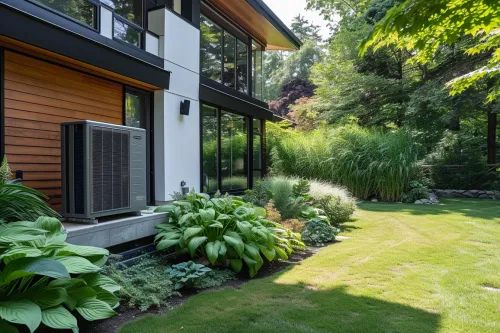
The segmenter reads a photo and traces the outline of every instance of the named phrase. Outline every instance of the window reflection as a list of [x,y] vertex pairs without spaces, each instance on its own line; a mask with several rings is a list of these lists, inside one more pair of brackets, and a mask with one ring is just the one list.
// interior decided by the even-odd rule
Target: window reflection
[[221,117],[221,169],[222,191],[242,190],[248,188],[248,177],[247,173],[248,167],[247,153],[248,141],[247,130],[248,118],[230,113],[222,110]]
[[217,82],[221,82],[222,58],[222,48],[221,44],[222,36],[222,29],[204,16],[202,14],[200,23],[201,37],[200,53],[201,61],[201,67],[202,75]]
[[252,45],[252,93],[253,97],[262,100],[263,98],[263,85],[264,87],[263,78],[263,51],[261,46],[253,42]]
[[115,13],[132,22],[140,26],[143,26],[143,0],[101,0],[101,3],[107,5],[112,8]]
[[40,3],[55,10],[60,12],[94,28],[96,27],[96,18],[96,6],[92,4],[85,0],[74,0],[70,1],[66,0],[36,0]]
[[243,42],[238,40],[237,47],[237,76],[238,90],[247,94],[248,90],[247,84],[248,78],[248,46]]
[[114,37],[137,47],[141,47],[141,38],[142,32],[131,26],[115,18],[114,21]]
[[230,88],[235,88],[235,49],[236,45],[235,44],[236,40],[234,36],[225,31],[224,32],[224,62],[223,83]]
[[146,128],[145,104],[145,100],[144,96],[137,95],[126,93],[125,102],[125,125],[127,126],[139,128]]
[[218,190],[217,171],[217,143],[218,139],[217,122],[217,108],[206,105],[202,105],[202,154],[203,158],[202,163],[202,183],[203,191],[209,193],[213,193]]
[[263,138],[262,127],[262,121],[254,118],[253,123],[253,179],[254,185],[256,181],[262,178],[263,174],[262,147]]

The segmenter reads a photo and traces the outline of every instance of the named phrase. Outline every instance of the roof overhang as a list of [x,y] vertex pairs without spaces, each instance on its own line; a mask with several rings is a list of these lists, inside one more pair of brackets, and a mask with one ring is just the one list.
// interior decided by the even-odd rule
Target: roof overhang
[[262,0],[205,0],[216,8],[233,22],[238,25],[258,41],[266,46],[266,50],[295,50],[301,47],[302,43],[294,34],[274,13]]

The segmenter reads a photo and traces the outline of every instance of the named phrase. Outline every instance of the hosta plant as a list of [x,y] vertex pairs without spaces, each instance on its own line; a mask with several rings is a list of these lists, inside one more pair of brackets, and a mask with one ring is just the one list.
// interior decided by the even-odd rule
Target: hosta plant
[[304,230],[302,234],[302,238],[305,243],[312,245],[319,246],[324,244],[330,242],[334,241],[336,236],[340,231],[336,228],[332,227],[328,222],[323,219],[319,218],[313,218],[307,222]]
[[209,273],[211,269],[201,264],[194,263],[193,261],[190,261],[177,264],[170,267],[166,270],[168,276],[175,284],[175,288],[178,289],[185,287],[189,288],[193,286],[196,281],[204,276]]
[[265,208],[255,208],[238,197],[227,196],[220,198],[211,198],[204,194],[190,193],[185,200],[175,202],[171,205],[159,207],[156,211],[164,211],[169,213],[169,222],[157,226],[159,232],[156,237],[157,249],[162,250],[174,247],[177,252],[190,254],[192,258],[201,256],[206,257],[212,265],[216,264],[229,265],[237,272],[241,271],[244,263],[248,266],[251,278],[255,276],[264,263],[263,257],[270,261],[280,258],[287,259],[289,254],[293,252],[294,246],[302,244],[298,235],[291,235],[278,224],[265,219]]
[[66,234],[60,221],[49,217],[42,217],[33,222],[16,222],[0,225],[0,332],[18,332],[16,325],[24,325],[33,333],[42,323],[53,329],[70,329],[78,333],[77,321],[73,313],[78,313],[85,319],[90,321],[108,318],[116,314],[114,310],[119,304],[119,299],[113,294],[119,290],[119,286],[111,279],[98,273],[109,255],[107,250],[93,247],[72,245],[65,242]]

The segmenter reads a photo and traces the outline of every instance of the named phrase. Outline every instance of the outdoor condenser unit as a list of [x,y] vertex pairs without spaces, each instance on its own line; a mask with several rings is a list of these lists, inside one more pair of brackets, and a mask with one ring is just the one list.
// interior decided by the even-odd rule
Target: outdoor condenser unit
[[62,202],[63,216],[66,220],[87,223],[97,223],[97,218],[112,215],[130,213],[140,214],[141,210],[145,209],[147,204],[146,185],[146,131],[142,129],[89,121],[68,122],[61,125],[62,155]]

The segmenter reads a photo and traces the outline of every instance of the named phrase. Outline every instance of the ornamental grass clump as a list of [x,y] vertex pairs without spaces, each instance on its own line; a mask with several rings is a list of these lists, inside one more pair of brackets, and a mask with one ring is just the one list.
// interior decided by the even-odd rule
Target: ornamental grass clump
[[211,198],[205,194],[198,194],[191,192],[185,200],[177,201],[170,205],[158,207],[156,212],[169,212],[169,221],[156,227],[159,232],[155,239],[157,249],[162,250],[173,248],[179,253],[189,253],[192,258],[205,257],[213,265],[230,265],[234,271],[241,272],[244,263],[248,268],[250,276],[254,277],[264,263],[264,258],[270,261],[278,259],[287,259],[296,247],[304,246],[300,239],[300,235],[295,234],[275,223],[264,218],[265,208],[255,208],[238,197],[227,196],[220,198]]
[[[362,199],[376,197],[384,201],[398,201],[402,193],[406,191],[410,182],[415,179],[418,172],[418,154],[417,145],[409,134],[401,130],[386,131],[364,128],[354,125],[329,129],[323,129],[307,132],[278,129],[270,125],[271,171],[276,174],[306,178],[317,179],[345,186],[356,197]],[[273,134],[273,130],[280,134]]]

